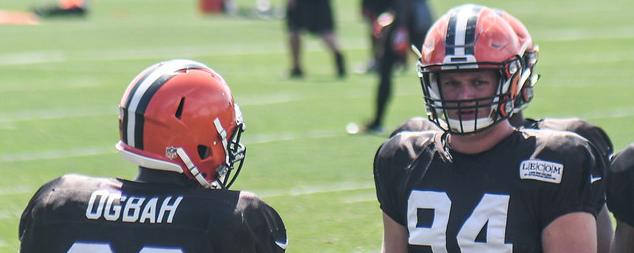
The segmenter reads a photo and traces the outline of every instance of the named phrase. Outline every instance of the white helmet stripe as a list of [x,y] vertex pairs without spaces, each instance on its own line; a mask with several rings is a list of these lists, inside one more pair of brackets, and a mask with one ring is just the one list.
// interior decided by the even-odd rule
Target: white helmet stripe
[[466,39],[466,32],[467,20],[464,15],[460,15],[462,14],[458,12],[457,17],[455,35],[454,40],[454,44],[456,47],[454,51],[454,56],[464,56],[465,54],[465,49],[464,47]]
[[127,121],[124,132],[126,136],[127,144],[136,148],[143,149],[143,138],[142,134],[143,120],[143,116],[151,98],[158,89],[178,71],[185,69],[209,69],[208,67],[200,63],[191,60],[181,59],[167,61],[161,64],[141,78],[134,78],[139,81],[129,93],[125,107],[127,111]]
[[447,32],[447,39],[446,56],[459,56],[474,55],[473,49],[474,49],[472,44],[475,40],[475,32],[477,28],[476,25],[481,8],[460,8],[458,11],[453,13],[448,23]]

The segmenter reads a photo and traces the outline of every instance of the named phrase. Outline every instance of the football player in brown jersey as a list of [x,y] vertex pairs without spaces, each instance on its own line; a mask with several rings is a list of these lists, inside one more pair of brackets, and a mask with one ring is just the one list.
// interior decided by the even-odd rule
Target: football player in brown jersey
[[[587,139],[595,145],[605,160],[609,161],[613,153],[613,145],[609,137],[604,130],[589,121],[579,118],[544,118],[540,119],[526,118],[523,115],[523,110],[528,107],[533,98],[533,90],[535,85],[539,79],[539,75],[535,74],[535,67],[537,63],[539,54],[539,47],[533,42],[530,34],[523,23],[506,12],[502,10],[496,9],[497,13],[503,17],[509,23],[516,33],[521,43],[526,43],[526,49],[522,58],[523,69],[522,76],[520,81],[522,85],[518,96],[515,102],[515,110],[513,115],[509,119],[510,123],[516,127],[522,127],[538,129],[548,129],[574,132]],[[614,233],[611,216],[606,204],[597,217],[598,253],[608,253]],[[442,130],[437,125],[433,123],[426,117],[412,117],[400,125],[392,132],[391,136],[403,131],[411,131]],[[445,124],[441,120],[439,124]]]
[[284,252],[287,244],[285,227],[281,218],[273,208],[251,192],[228,190],[240,170],[246,151],[240,140],[244,127],[241,111],[235,102],[229,87],[221,75],[200,62],[184,59],[176,59],[155,64],[144,70],[129,84],[120,102],[119,121],[120,141],[115,145],[123,159],[138,165],[138,174],[134,180],[115,178],[99,178],[73,174],[62,176],[42,186],[31,199],[22,215],[19,228],[22,253],[48,252],[52,253],[99,252],[167,252]]
[[613,242],[611,249],[611,253],[622,253],[631,252],[634,247],[634,143],[631,143],[616,154],[611,163],[607,176],[606,198],[609,209],[613,214],[616,221],[616,228]]
[[387,140],[377,151],[374,164],[376,190],[383,214],[384,229],[383,252],[486,252],[490,251],[511,252],[597,252],[596,216],[604,205],[602,176],[606,165],[604,159],[597,159],[599,151],[585,139],[573,133],[561,131],[515,129],[508,120],[514,110],[514,103],[519,94],[522,71],[521,57],[526,49],[511,26],[494,10],[480,5],[463,5],[452,9],[433,25],[423,44],[419,70],[426,108],[431,120],[444,131],[403,132]]

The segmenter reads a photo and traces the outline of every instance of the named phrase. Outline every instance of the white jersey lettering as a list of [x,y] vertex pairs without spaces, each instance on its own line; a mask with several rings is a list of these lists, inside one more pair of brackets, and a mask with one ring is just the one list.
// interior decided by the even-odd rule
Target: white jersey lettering
[[176,196],[156,197],[148,198],[144,196],[129,196],[121,195],[121,192],[115,192],[104,190],[97,190],[92,193],[87,205],[85,215],[88,220],[97,220],[102,218],[108,221],[116,221],[120,220],[124,222],[155,223],[171,223],[184,196]]

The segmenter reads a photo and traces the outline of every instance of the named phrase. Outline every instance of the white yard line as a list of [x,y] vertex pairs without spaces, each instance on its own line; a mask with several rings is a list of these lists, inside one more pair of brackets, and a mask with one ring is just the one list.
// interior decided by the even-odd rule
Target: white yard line
[[[218,45],[214,47],[207,45],[195,45],[180,47],[146,48],[129,48],[80,51],[43,51],[21,52],[0,54],[0,66],[7,65],[20,65],[67,61],[97,61],[154,59],[159,55],[164,58],[175,57],[193,57],[227,55],[246,55],[280,53],[288,53],[285,45],[276,40],[269,43],[259,43],[245,48],[243,44],[229,45]],[[628,26],[596,29],[582,27],[561,29],[538,30],[532,34],[537,43],[551,41],[567,41],[597,39],[620,39],[634,38],[634,28]],[[345,50],[366,49],[369,43],[365,38],[343,38],[341,43],[345,46]],[[305,51],[323,51],[323,46],[317,41],[308,41],[306,45]],[[604,61],[605,57],[597,60]]]
[[0,154],[0,163],[32,161],[76,157],[99,155],[109,154],[112,153],[116,153],[113,142],[113,146],[111,148],[99,147],[84,147],[75,149],[59,150],[53,150],[37,151],[18,153],[8,153]]
[[[114,147],[116,140],[113,140],[112,146],[110,147],[93,146],[62,150],[46,150],[12,153],[0,153],[0,163],[32,161],[67,158],[88,156],[114,154],[116,151]],[[316,139],[336,137],[340,137],[347,134],[342,130],[340,131],[315,131],[303,133],[295,133],[285,132],[270,134],[243,136],[244,145],[254,145],[282,141],[289,141],[299,139]]]
[[274,191],[258,191],[257,195],[264,198],[295,196],[305,195],[309,195],[327,193],[339,192],[361,190],[366,189],[370,189],[375,187],[372,182],[364,183],[336,182],[337,184],[326,186],[322,185],[318,186],[309,186],[304,188],[298,189],[294,189]]

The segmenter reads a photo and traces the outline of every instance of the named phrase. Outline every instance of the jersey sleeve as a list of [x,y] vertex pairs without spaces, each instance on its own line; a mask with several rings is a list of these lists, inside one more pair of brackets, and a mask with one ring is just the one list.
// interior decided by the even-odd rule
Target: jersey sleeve
[[631,226],[634,226],[634,143],[626,147],[615,156],[608,171],[607,180],[606,196],[608,208],[613,214],[616,219],[624,222]]
[[31,230],[34,225],[35,219],[38,215],[37,213],[41,211],[42,207],[42,203],[45,203],[44,199],[47,198],[46,192],[49,192],[56,185],[61,181],[61,177],[56,179],[41,186],[36,192],[33,196],[28,203],[21,216],[19,227],[19,238],[22,243],[29,244],[33,242],[24,242],[25,236],[27,233],[31,232]]
[[613,145],[610,138],[604,130],[596,125],[586,120],[578,118],[569,118],[565,119],[548,119],[543,121],[541,128],[545,128],[569,131],[574,132],[590,141],[597,149],[602,157],[608,161],[609,161],[614,151],[613,149]]
[[276,253],[285,252],[288,243],[285,226],[279,214],[269,205],[252,193],[242,191],[240,195],[240,199],[237,208],[237,212],[242,218],[244,232],[234,235],[235,245],[239,248],[237,252],[259,252]]
[[382,211],[394,220],[401,224],[404,224],[404,218],[396,211],[397,201],[395,196],[397,196],[394,190],[391,186],[393,181],[398,177],[394,170],[390,170],[388,165],[391,163],[391,157],[394,152],[392,149],[394,149],[393,145],[388,141],[380,146],[375,155],[373,167],[376,195]]
[[[46,183],[39,188],[30,200],[23,212],[21,216],[19,228],[19,237],[21,241],[27,233],[31,233],[34,227],[49,221],[45,219],[49,217],[46,213],[50,206],[59,207],[67,200],[64,197],[60,198],[60,194],[53,194],[61,188],[65,188],[68,185],[74,185],[80,188],[88,186],[90,181],[95,180],[76,174],[66,174]],[[39,242],[30,242],[22,242],[28,244]]]
[[[87,231],[68,225],[71,224],[76,225],[81,223],[81,219],[73,219],[76,217],[85,217],[85,210],[78,211],[83,204],[83,198],[89,196],[85,193],[91,191],[98,187],[113,187],[118,183],[115,179],[109,178],[93,178],[76,174],[66,174],[47,183],[41,186],[30,200],[23,212],[21,217],[19,226],[20,252],[66,252],[74,241],[77,235],[83,235]],[[101,229],[98,233],[104,233]]]
[[[604,174],[606,170],[606,163],[600,156],[596,148],[585,139],[580,137],[576,134],[567,132],[552,131],[553,135],[548,135],[545,141],[550,143],[542,150],[538,158],[543,160],[561,162],[562,166],[563,174],[560,184],[549,184],[540,188],[540,194],[536,196],[541,202],[539,206],[540,212],[545,215],[542,220],[545,226],[557,218],[566,214],[576,212],[587,212],[596,216],[604,204],[605,188]],[[538,130],[544,132],[547,130]]]
[[408,194],[410,189],[403,187],[408,179],[408,173],[412,164],[426,145],[426,141],[430,140],[436,131],[426,131],[422,132],[403,132],[389,139],[380,146],[375,155],[373,169],[376,193],[382,211],[391,218],[403,226],[407,224],[406,210]]

